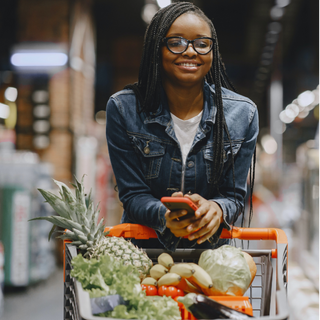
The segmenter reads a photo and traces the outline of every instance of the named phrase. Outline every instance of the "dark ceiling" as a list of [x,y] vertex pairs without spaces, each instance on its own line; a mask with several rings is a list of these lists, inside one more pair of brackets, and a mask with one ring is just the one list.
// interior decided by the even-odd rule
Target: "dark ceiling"
[[[268,89],[271,77],[276,74],[282,78],[286,91],[284,95],[285,103],[289,103],[303,90],[315,88],[318,83],[319,46],[319,4],[318,0],[291,0],[290,4],[284,8],[284,13],[281,18],[271,19],[270,10],[276,5],[276,0],[193,0],[192,2],[199,6],[214,23],[218,36],[220,50],[229,75],[238,92],[249,97],[258,105],[260,117],[260,123],[263,127],[268,126]],[[95,0],[94,5],[94,16],[96,21],[97,35],[97,87],[96,106],[97,110],[104,109],[106,100],[113,90],[112,77],[106,77],[106,73],[116,72],[112,67],[112,47],[114,39],[121,37],[133,36],[142,41],[146,26],[141,17],[142,6],[146,4],[144,0]],[[268,33],[271,22],[277,22],[281,29],[275,38],[271,39],[272,34]],[[313,78],[312,85],[316,83],[315,87],[305,88],[299,81],[300,77]],[[263,57],[269,55],[269,64],[262,65]],[[307,68],[303,68],[304,58],[309,59]]]
[[[314,89],[319,84],[319,0],[191,0],[202,9],[213,22],[217,31],[220,49],[228,73],[238,92],[251,98],[258,105],[261,127],[268,127],[268,90],[271,78],[276,76],[282,78],[284,91],[284,105],[290,103],[301,91]],[[108,98],[114,91],[116,77],[130,71],[132,75],[130,79],[134,81],[137,77],[144,34],[146,25],[141,16],[142,8],[146,2],[155,2],[155,0],[92,0],[96,32],[97,56],[96,81],[96,100],[95,107],[96,111],[104,109]],[[9,50],[15,42],[16,18],[16,9],[18,0],[2,0],[0,7],[0,71],[10,70],[9,57]],[[284,15],[277,19],[272,19],[270,12],[276,3],[291,2],[284,9]],[[281,31],[274,38],[269,26],[272,22],[281,26]]]

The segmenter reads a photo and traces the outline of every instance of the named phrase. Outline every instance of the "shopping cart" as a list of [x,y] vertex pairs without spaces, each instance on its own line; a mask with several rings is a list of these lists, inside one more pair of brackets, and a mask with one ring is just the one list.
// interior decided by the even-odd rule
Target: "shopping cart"
[[[243,250],[252,256],[257,266],[257,273],[253,282],[245,294],[249,299],[252,306],[253,316],[258,320],[287,320],[289,316],[287,297],[287,238],[285,234],[281,229],[271,228],[238,228],[234,227],[231,231],[223,230],[220,238],[229,238],[252,241],[255,240],[273,240],[277,243],[275,248],[267,249]],[[77,250],[75,246],[71,245],[69,241],[64,241],[64,320],[91,320],[98,319],[102,320],[111,318],[92,316],[89,293],[85,292],[79,282],[69,275],[72,268],[71,261],[77,254]],[[155,232],[151,229],[144,226],[133,224],[121,224],[113,227],[105,228],[110,231],[109,236],[140,239],[145,239],[156,238]],[[205,249],[178,249],[174,253],[170,252],[175,262],[198,262],[199,256]],[[157,264],[157,257],[165,250],[161,249],[144,249],[153,262]],[[195,319],[189,314],[184,312],[185,319]]]

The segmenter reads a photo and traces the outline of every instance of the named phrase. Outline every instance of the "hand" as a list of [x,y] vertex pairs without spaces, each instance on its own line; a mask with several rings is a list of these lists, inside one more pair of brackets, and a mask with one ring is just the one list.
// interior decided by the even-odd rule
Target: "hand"
[[209,201],[197,194],[191,195],[184,195],[189,198],[198,206],[198,210],[196,210],[195,215],[196,219],[187,228],[187,234],[190,234],[188,238],[190,241],[196,239],[198,244],[200,244],[207,240],[214,234],[215,234],[223,220],[223,214],[222,210],[218,204],[213,201]]
[[[195,216],[181,220],[178,219],[180,218],[187,214],[187,210],[179,210],[173,211],[167,210],[165,214],[166,222],[166,227],[170,229],[173,234],[177,237],[183,237],[189,235],[190,233],[187,229],[188,226],[192,225],[192,223],[196,221],[197,218]],[[176,192],[172,194],[172,197],[183,197],[183,193],[181,192]]]

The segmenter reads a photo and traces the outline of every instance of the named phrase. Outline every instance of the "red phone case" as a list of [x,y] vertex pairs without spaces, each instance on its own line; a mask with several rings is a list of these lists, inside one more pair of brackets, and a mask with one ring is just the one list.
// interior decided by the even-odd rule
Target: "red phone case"
[[161,201],[170,211],[181,210],[183,210],[181,209],[187,210],[188,214],[194,214],[194,213],[198,208],[189,198],[181,197],[163,197],[162,196]]

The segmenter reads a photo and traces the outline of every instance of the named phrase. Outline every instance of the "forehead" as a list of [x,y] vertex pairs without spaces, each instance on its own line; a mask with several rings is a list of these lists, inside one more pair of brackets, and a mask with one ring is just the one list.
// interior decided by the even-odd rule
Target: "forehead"
[[211,37],[211,30],[207,22],[202,18],[195,14],[191,13],[185,13],[180,16],[173,22],[168,31],[166,37],[175,35],[192,37],[201,37],[205,36],[207,37]]

